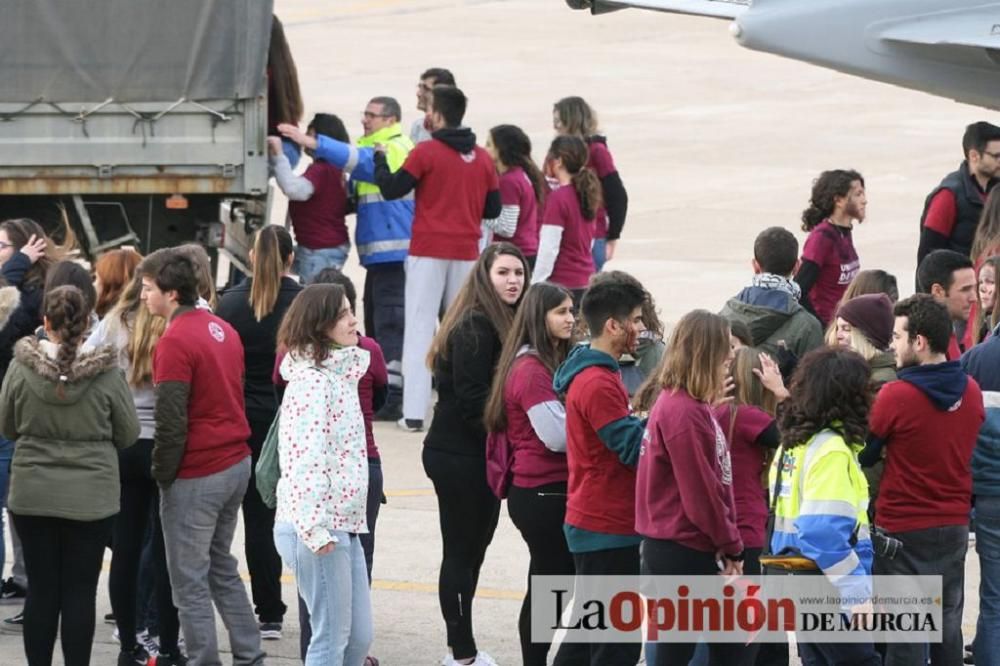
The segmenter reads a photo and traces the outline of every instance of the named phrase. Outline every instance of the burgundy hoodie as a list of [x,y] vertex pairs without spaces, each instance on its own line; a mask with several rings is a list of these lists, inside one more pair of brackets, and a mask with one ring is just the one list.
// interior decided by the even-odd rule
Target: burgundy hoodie
[[726,437],[708,405],[693,398],[685,391],[664,389],[650,413],[638,464],[636,490],[636,531],[646,537],[673,541],[694,550],[713,553],[718,550],[731,555],[741,553],[744,547],[738,530],[732,487],[732,472]]

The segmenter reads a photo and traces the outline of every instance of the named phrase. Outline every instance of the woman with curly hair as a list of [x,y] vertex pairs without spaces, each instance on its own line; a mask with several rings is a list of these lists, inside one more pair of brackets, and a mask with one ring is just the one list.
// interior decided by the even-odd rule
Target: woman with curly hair
[[[775,519],[771,544],[771,553],[800,555],[812,561],[844,598],[867,599],[871,596],[873,552],[867,512],[868,485],[857,458],[867,435],[867,422],[872,400],[869,365],[854,351],[835,348],[821,348],[807,354],[800,362],[791,380],[790,396],[780,413],[779,424],[783,449],[769,475]],[[874,666],[882,662],[870,643],[819,644],[799,642],[799,654],[805,664],[847,663]]]
[[814,182],[809,206],[802,214],[802,230],[810,233],[803,248],[802,263],[794,279],[801,287],[803,304],[810,308],[825,327],[829,324],[845,291],[858,272],[860,264],[852,239],[852,228],[855,221],[862,223],[865,218],[866,201],[865,184],[862,175],[854,170],[839,170],[824,171]]

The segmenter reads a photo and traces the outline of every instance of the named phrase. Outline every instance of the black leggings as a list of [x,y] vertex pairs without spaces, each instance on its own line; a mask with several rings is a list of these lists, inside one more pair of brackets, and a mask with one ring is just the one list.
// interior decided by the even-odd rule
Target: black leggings
[[27,573],[30,583],[24,607],[23,641],[28,666],[51,666],[57,631],[61,631],[61,645],[66,666],[89,666],[95,627],[96,592],[105,548],[111,536],[113,517],[92,521],[79,521],[50,517],[20,515],[10,513],[21,540]]
[[[507,503],[510,518],[519,531],[528,547],[530,556],[527,591],[521,607],[518,624],[521,648],[522,662],[525,666],[546,666],[551,642],[533,643],[531,639],[531,578],[537,575],[576,575],[573,557],[568,548],[563,531],[567,493],[567,483],[561,482],[530,488],[510,487]],[[589,648],[579,643],[576,648],[580,655],[588,655],[581,663],[589,662]]]
[[459,660],[475,657],[477,652],[472,625],[472,605],[483,560],[498,523],[500,504],[487,485],[484,458],[458,455],[424,447],[423,452],[423,464],[426,473],[433,483],[438,501],[440,526],[443,545],[443,558],[439,579],[439,599],[447,633],[447,644],[452,648],[454,659]]
[[244,548],[250,579],[254,611],[261,623],[282,623],[286,607],[282,600],[281,578],[282,563],[274,542],[274,526],[275,510],[266,506],[260,496],[255,483],[255,469],[265,439],[275,414],[262,414],[248,413],[251,435],[248,443],[252,452],[251,477],[242,504],[244,528]]
[[167,568],[162,528],[159,515],[159,492],[150,472],[153,441],[144,438],[119,453],[119,466],[121,485],[121,510],[114,522],[113,550],[109,582],[111,603],[119,633],[122,650],[129,651],[134,647],[137,627],[137,594],[140,563],[147,530],[152,530],[152,562],[155,584],[155,598],[160,631],[159,638],[162,651],[176,655],[179,626],[177,611],[172,602],[172,591]]
[[[718,575],[719,571],[714,553],[695,550],[669,540],[644,538],[641,545],[641,574],[648,575],[680,576],[693,575]],[[728,644],[709,644],[709,663],[730,666],[738,666],[744,664],[753,664],[757,646],[748,647],[737,643]],[[656,646],[655,660],[650,666],[687,665],[695,652],[696,644],[660,643]]]

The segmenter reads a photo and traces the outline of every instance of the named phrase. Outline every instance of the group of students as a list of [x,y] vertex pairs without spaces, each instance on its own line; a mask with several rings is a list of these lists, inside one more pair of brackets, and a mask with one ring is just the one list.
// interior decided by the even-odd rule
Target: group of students
[[[362,115],[363,136],[353,145],[342,120],[333,114],[318,113],[302,132],[294,120],[276,124],[270,142],[271,166],[279,186],[290,199],[289,218],[297,241],[297,272],[307,281],[323,266],[343,267],[350,247],[345,215],[357,211],[356,243],[359,258],[365,270],[365,329],[383,344],[390,371],[389,399],[375,419],[396,422],[407,431],[422,431],[431,400],[431,378],[423,358],[434,336],[439,315],[453,301],[481,249],[492,240],[511,242],[521,250],[536,275],[572,290],[577,303],[590,278],[613,255],[627,215],[628,196],[594,111],[581,97],[566,97],[553,104],[553,126],[556,134],[540,167],[532,156],[532,142],[522,129],[509,123],[492,127],[481,148],[474,133],[463,123],[468,101],[448,69],[430,68],[421,75],[417,93],[417,108],[425,114],[407,135],[402,128],[400,103],[390,95],[371,98]],[[301,175],[295,175],[287,155],[288,146],[304,150],[314,159]]]

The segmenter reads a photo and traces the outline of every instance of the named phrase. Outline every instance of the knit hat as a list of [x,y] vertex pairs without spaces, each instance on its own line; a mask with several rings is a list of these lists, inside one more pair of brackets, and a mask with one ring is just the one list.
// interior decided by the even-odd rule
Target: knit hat
[[893,304],[890,299],[882,293],[859,296],[849,300],[838,309],[837,316],[843,319],[862,332],[865,336],[878,350],[883,351],[889,348],[894,326]]

